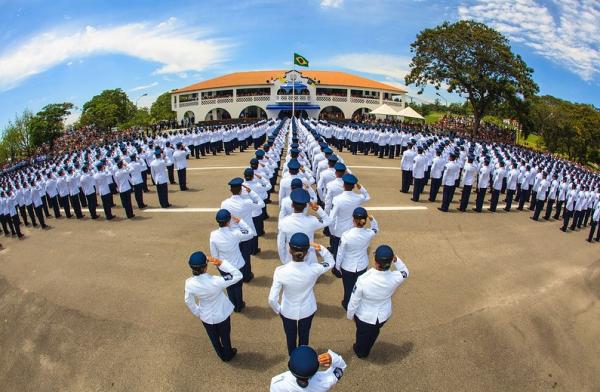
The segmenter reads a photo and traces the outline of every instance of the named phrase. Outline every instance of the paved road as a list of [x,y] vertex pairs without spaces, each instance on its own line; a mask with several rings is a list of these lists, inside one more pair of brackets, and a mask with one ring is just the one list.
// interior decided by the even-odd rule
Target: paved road
[[[342,283],[329,274],[319,281],[316,291],[319,307],[312,327],[311,344],[320,350],[330,348],[344,356],[349,368],[337,389],[347,391],[537,391],[541,390],[600,391],[600,245],[584,242],[585,232],[562,234],[556,222],[531,222],[528,213],[439,213],[436,205],[423,201],[421,210],[374,211],[382,230],[372,245],[390,243],[408,266],[412,274],[394,298],[394,311],[368,361],[352,356],[354,324],[346,320],[340,305]],[[266,304],[273,270],[279,264],[275,246],[277,206],[271,204],[260,256],[252,259],[256,279],[244,288],[248,309],[232,317],[232,339],[240,354],[233,362],[224,365],[214,354],[199,320],[190,315],[183,301],[183,282],[189,275],[187,256],[196,249],[208,250],[208,233],[215,228],[213,212],[136,212],[139,218],[109,222],[50,220],[53,230],[42,232],[26,229],[26,241],[2,240],[6,250],[0,252],[0,383],[5,391],[266,391],[271,377],[287,369],[285,341],[281,322]],[[179,208],[216,208],[228,194],[227,180],[239,174],[252,155],[248,153],[192,161],[188,176],[191,192],[170,192],[171,202]],[[414,207],[408,196],[398,192],[400,177],[399,161],[343,155],[373,197],[367,207]],[[155,192],[144,196],[152,207],[158,206]]]

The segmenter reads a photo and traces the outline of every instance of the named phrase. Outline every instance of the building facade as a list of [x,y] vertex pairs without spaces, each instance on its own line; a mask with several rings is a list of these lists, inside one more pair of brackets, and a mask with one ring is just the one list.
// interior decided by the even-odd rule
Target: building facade
[[172,108],[177,114],[177,121],[188,118],[195,122],[204,121],[243,118],[267,118],[290,117],[294,109],[295,114],[313,118],[348,119],[365,114],[385,103],[397,110],[404,109],[406,90],[355,75],[336,71],[291,71],[275,70],[273,71],[254,71],[233,73],[198,83],[172,91]]

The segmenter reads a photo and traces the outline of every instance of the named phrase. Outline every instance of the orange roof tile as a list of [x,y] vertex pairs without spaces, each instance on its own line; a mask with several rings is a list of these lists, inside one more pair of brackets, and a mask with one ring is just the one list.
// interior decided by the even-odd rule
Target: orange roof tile
[[[184,87],[172,92],[176,93],[219,88],[245,86],[268,85],[270,80],[283,76],[288,71],[280,70],[272,70],[268,71],[255,71],[237,72],[228,74]],[[337,86],[354,87],[385,90],[404,94],[406,90],[359,76],[339,71],[334,71],[298,70],[305,76],[317,81],[322,86]]]

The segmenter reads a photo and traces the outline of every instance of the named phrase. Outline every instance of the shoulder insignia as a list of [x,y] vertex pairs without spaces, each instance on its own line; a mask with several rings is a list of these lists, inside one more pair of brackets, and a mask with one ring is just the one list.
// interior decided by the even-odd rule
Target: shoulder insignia
[[333,373],[339,381],[343,375],[343,370],[340,368],[335,368],[333,372]]
[[372,229],[373,232],[376,233],[379,231],[376,229]]
[[329,267],[329,263],[325,262],[323,262],[322,265],[324,268],[328,268]]
[[240,233],[244,234],[248,234],[248,230],[244,230],[246,229],[240,231],[242,232]]
[[223,275],[224,280],[227,281],[232,280],[233,278],[233,276],[229,273],[225,274],[227,275]]
[[353,288],[352,292],[353,294],[356,290],[357,288],[356,284]]
[[400,271],[404,279],[406,279],[408,275],[407,274],[405,271]]

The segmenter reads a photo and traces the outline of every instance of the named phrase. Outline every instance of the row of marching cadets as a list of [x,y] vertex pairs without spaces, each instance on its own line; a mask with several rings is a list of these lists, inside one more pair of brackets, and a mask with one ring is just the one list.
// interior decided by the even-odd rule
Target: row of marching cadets
[[[383,326],[391,316],[392,308],[391,297],[408,276],[408,269],[389,245],[380,245],[374,253],[373,267],[369,269],[368,247],[379,230],[377,220],[362,206],[370,197],[366,189],[333,152],[322,136],[306,122],[287,120],[268,137],[268,143],[256,152],[250,167],[243,171],[244,178],[234,178],[229,183],[232,196],[224,201],[216,215],[219,228],[210,235],[210,257],[199,251],[190,255],[189,262],[193,276],[187,279],[185,285],[185,302],[192,313],[201,319],[217,355],[224,361],[230,361],[237,353],[231,342],[231,313],[244,311],[243,285],[252,280],[251,257],[258,247],[258,240],[270,194],[274,191],[280,161],[282,173],[279,183],[279,214],[277,248],[282,265],[275,269],[267,304],[281,317],[289,356],[288,371],[272,378],[271,391],[328,390],[343,376],[346,365],[342,357],[330,350],[319,356],[309,345],[312,320],[318,309],[314,287],[320,276],[330,271],[342,281],[341,305],[346,311],[347,318],[356,324],[356,339],[352,349],[360,359],[368,356]],[[327,228],[330,236],[329,248],[314,241],[315,232]],[[207,274],[209,264],[217,265],[218,275]],[[319,371],[321,365],[328,369]]]
[[487,142],[446,134],[433,133],[405,126],[400,127],[359,123],[339,124],[312,120],[311,124],[341,151],[346,146],[352,153],[374,151],[380,158],[401,156],[402,181],[400,192],[412,194],[412,201],[419,202],[427,184],[431,184],[427,194],[429,202],[435,202],[441,192],[441,205],[438,209],[443,212],[448,212],[456,192],[460,187],[458,210],[465,213],[471,204],[474,212],[481,213],[489,193],[489,212],[496,212],[501,202],[504,211],[509,212],[516,206],[520,212],[527,207],[532,213],[531,220],[556,220],[562,223],[560,229],[565,232],[589,227],[587,242],[600,241],[600,175],[579,165],[550,155],[524,149],[514,145]]
[[94,220],[100,217],[97,209],[102,208],[106,220],[114,219],[115,195],[119,196],[126,218],[135,218],[132,196],[139,210],[147,207],[144,194],[149,192],[148,179],[156,186],[159,206],[163,208],[170,208],[168,185],[178,185],[181,191],[187,191],[187,168],[189,158],[204,156],[210,149],[216,154],[221,148],[228,154],[239,147],[241,152],[251,145],[266,141],[266,133],[281,126],[281,121],[261,121],[256,123],[186,129],[152,134],[137,133],[100,145],[91,145],[79,150],[38,160],[31,164],[0,175],[0,221],[4,235],[24,238],[20,225],[48,228],[47,220],[74,217],[81,219],[85,217],[85,208],[89,213],[89,217]]

